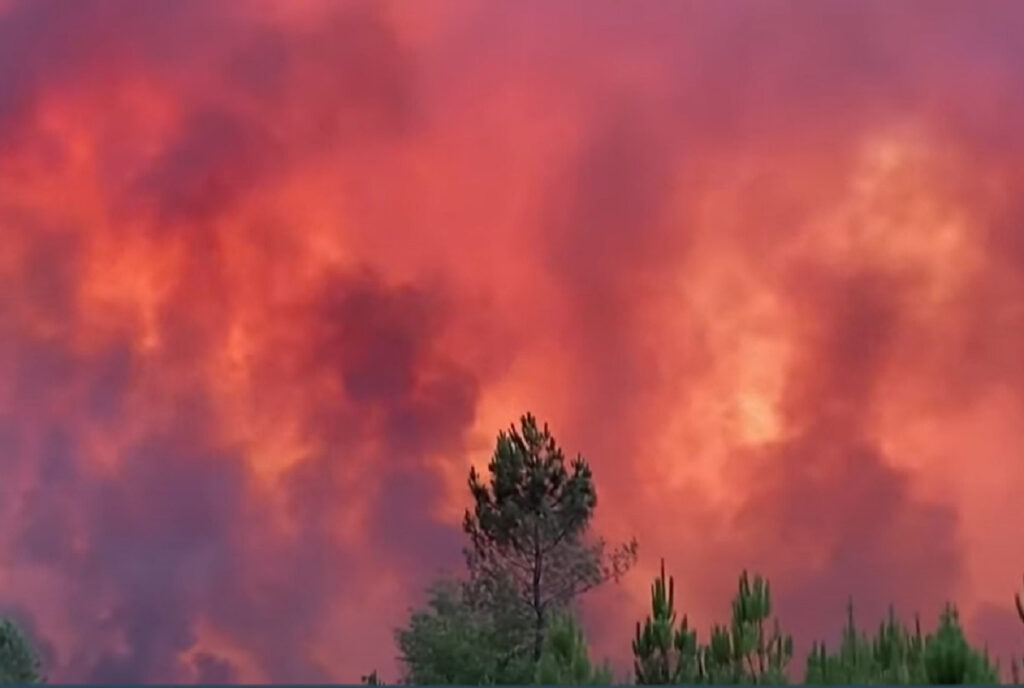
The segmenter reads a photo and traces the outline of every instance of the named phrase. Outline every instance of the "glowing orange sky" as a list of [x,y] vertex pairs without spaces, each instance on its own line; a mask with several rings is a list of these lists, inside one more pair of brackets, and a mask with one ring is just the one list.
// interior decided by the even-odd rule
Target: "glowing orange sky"
[[594,650],[622,662],[661,555],[677,578],[681,604],[702,629],[724,615],[738,569],[752,566],[772,578],[780,617],[802,643],[835,633],[848,593],[871,624],[889,602],[930,619],[947,597],[959,601],[970,632],[1000,655],[1023,648],[1011,597],[1024,569],[1018,487],[1024,483],[1024,176],[1022,6],[1007,2],[638,2],[401,2],[0,2],[0,551],[2,601],[41,641],[54,680],[353,681],[373,668],[394,679],[392,632],[434,574],[458,568],[467,466],[486,463],[496,432],[528,409],[550,422],[563,447],[592,461],[600,497],[596,529],[614,541],[637,535],[642,561],[622,585],[593,595],[585,610]]

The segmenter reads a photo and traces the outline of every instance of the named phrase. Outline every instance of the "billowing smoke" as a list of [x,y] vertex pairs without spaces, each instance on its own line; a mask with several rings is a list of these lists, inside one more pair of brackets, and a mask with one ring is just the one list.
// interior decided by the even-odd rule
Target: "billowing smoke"
[[677,578],[681,604],[702,627],[724,617],[735,576],[745,566],[772,577],[780,617],[802,640],[835,637],[848,595],[869,624],[891,603],[928,621],[946,598],[959,600],[972,634],[1001,656],[1021,648],[1009,605],[1024,564],[1016,536],[1024,380],[1024,153],[1021,34],[1024,12],[1015,2],[950,2],[516,3],[232,2],[7,0],[0,8],[0,598],[42,647],[53,681],[351,681],[375,668],[395,677],[392,631],[433,575],[459,567],[467,467],[486,463],[495,432],[529,409],[549,421],[566,450],[589,457],[599,484],[598,528],[611,539],[638,536],[642,566],[621,585],[595,594],[586,611],[596,649],[622,663],[661,555]]

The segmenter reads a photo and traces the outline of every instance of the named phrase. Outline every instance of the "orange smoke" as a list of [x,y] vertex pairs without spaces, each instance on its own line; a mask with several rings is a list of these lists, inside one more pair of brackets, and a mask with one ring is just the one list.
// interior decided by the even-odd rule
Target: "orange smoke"
[[84,3],[0,2],[0,450],[3,460],[0,578],[4,599],[42,645],[54,681],[348,681],[375,668],[394,678],[392,632],[431,576],[459,567],[466,468],[486,462],[495,433],[527,408],[550,422],[564,447],[591,459],[601,496],[597,527],[611,539],[638,536],[642,566],[623,585],[595,594],[587,610],[597,651],[622,661],[660,556],[677,576],[683,606],[702,627],[722,614],[737,570],[756,567],[775,582],[781,617],[803,642],[833,633],[849,593],[869,620],[889,602],[930,615],[947,596],[960,602],[973,634],[1001,655],[1020,647],[1009,603],[1024,557],[1012,543],[1022,507],[1009,487],[1024,479],[1018,429],[1024,419],[1024,188],[1020,51],[1013,30],[1024,14],[1013,2],[845,3],[582,3],[485,6],[447,0],[420,4],[96,0]]

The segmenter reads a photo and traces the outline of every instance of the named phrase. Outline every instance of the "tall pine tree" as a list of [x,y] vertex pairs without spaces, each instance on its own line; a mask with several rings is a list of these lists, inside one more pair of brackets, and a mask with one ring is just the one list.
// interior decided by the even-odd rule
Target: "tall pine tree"
[[[739,580],[737,593],[732,602],[732,620],[728,627],[716,625],[712,628],[709,644],[704,651],[704,665],[709,681],[713,683],[726,683],[783,684],[787,682],[787,668],[793,652],[792,636],[782,633],[777,619],[772,618],[770,583],[758,574],[752,578],[743,570]],[[770,632],[765,625],[770,618],[772,623]]]
[[688,617],[684,615],[678,629],[676,623],[674,580],[671,576],[666,580],[664,560],[661,560],[660,576],[652,583],[651,604],[651,613],[642,625],[637,621],[633,645],[635,680],[637,684],[658,685],[702,682],[704,677],[696,632],[689,628]]
[[586,536],[598,500],[590,467],[580,455],[568,464],[546,424],[541,428],[529,413],[521,418],[520,428],[499,433],[494,453],[488,467],[489,480],[485,483],[474,469],[470,471],[469,484],[475,507],[465,513],[464,529],[472,541],[466,557],[472,575],[477,581],[500,580],[510,582],[533,621],[533,661],[539,661],[543,648],[545,630],[550,613],[567,609],[580,594],[608,580],[616,579],[630,567],[637,557],[635,540],[606,555],[603,541]]
[[872,644],[866,633],[858,631],[855,623],[852,598],[847,603],[847,618],[837,653],[830,656],[824,643],[814,643],[807,659],[805,683],[812,685],[838,685],[867,684],[875,679],[875,663]]
[[978,651],[970,646],[963,632],[956,607],[948,603],[940,615],[939,626],[926,640],[924,651],[925,668],[928,684],[935,685],[971,684],[977,685],[998,683],[997,671],[990,661],[987,651]]

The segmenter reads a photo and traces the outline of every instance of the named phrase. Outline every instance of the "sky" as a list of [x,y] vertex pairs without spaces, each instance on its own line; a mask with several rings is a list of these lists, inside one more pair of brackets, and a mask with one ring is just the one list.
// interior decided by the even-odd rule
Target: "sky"
[[726,618],[738,571],[749,567],[772,580],[776,612],[801,647],[839,633],[848,595],[865,624],[875,625],[889,604],[932,625],[945,599],[956,600],[970,637],[1003,658],[1024,653],[1024,633],[1011,604],[1023,576],[1024,380],[1024,5],[1014,1],[519,1],[514,3],[170,0],[0,0],[0,609],[19,620],[40,646],[52,681],[356,681],[371,670],[398,678],[392,634],[435,577],[460,571],[468,467],[486,467],[496,434],[528,410],[550,425],[563,448],[593,465],[599,500],[593,530],[613,543],[637,537],[641,559],[624,581],[588,595],[583,612],[593,652],[629,667],[629,642],[662,557],[677,583],[677,604],[701,630]]

